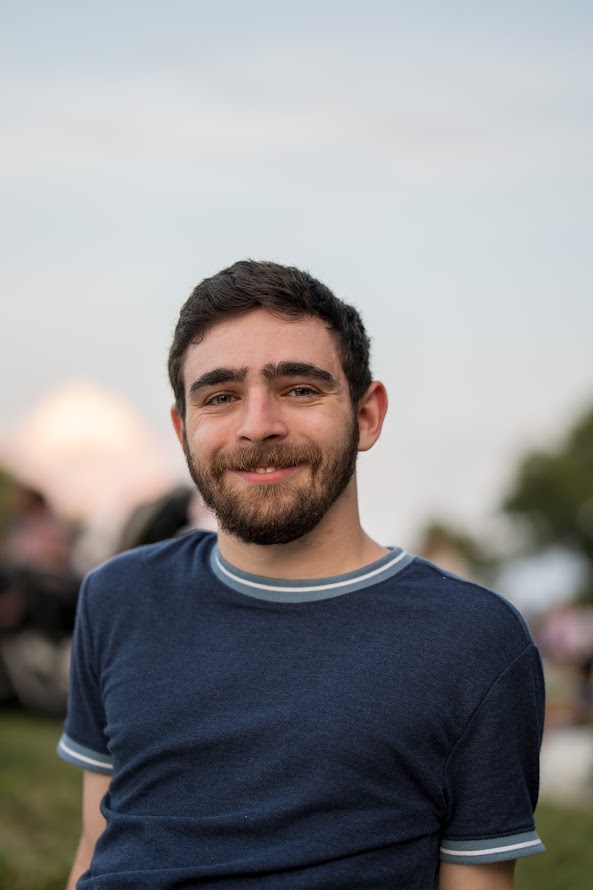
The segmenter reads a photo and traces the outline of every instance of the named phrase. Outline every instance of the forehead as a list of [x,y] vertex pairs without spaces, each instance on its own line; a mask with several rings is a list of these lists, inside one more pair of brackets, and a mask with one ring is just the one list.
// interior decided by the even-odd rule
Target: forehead
[[310,316],[294,319],[274,315],[263,309],[255,309],[241,316],[220,322],[212,327],[200,342],[189,347],[186,353],[183,369],[184,382],[187,387],[198,374],[220,367],[240,367],[256,373],[267,365],[288,361],[309,362],[326,369],[337,378],[343,375],[334,334],[323,321]]

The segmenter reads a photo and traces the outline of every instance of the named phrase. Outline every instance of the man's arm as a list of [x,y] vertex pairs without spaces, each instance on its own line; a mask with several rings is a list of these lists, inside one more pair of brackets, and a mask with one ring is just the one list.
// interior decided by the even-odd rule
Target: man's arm
[[107,775],[91,772],[85,770],[83,774],[82,819],[82,830],[79,843],[70,875],[66,890],[75,890],[78,879],[89,867],[97,840],[105,828],[105,820],[100,810],[100,803],[109,787],[111,777]]
[[513,876],[515,860],[475,865],[460,864],[444,862],[440,863],[438,890],[513,890],[514,884]]

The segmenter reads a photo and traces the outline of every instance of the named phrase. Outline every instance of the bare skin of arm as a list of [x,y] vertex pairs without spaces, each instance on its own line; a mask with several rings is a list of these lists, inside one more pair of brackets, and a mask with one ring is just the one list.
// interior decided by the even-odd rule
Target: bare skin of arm
[[75,890],[79,877],[89,868],[97,840],[105,828],[105,820],[100,810],[100,803],[109,787],[111,776],[85,771],[83,775],[82,815],[82,830],[79,843],[67,885],[66,890]]
[[514,877],[513,879],[515,860],[501,862],[476,865],[470,865],[450,863],[440,863],[439,876],[438,890],[513,890],[514,884]]

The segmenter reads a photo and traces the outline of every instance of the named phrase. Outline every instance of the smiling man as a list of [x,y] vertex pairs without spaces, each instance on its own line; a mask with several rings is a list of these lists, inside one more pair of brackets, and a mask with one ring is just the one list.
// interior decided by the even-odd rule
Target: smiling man
[[515,858],[543,850],[533,823],[543,716],[543,686],[539,656],[522,618],[504,599],[396,548],[387,548],[366,535],[359,521],[355,470],[357,453],[370,449],[379,437],[387,406],[385,389],[369,371],[369,342],[358,313],[305,272],[275,264],[242,261],[199,284],[183,307],[168,359],[175,401],[171,416],[195,484],[219,521],[219,535],[197,531],[120,555],[89,575],[81,591],[73,652],[69,710],[58,752],[84,770],[82,836],[68,887],[89,890],[180,890],[193,887],[286,890],[407,890],[510,890]]

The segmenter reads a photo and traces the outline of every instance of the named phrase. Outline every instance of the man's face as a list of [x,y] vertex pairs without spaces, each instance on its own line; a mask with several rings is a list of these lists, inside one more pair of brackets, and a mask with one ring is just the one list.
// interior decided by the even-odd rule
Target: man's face
[[183,369],[187,409],[184,425],[173,417],[184,448],[190,472],[206,504],[213,510],[223,531],[251,544],[286,544],[310,532],[339,501],[354,475],[358,442],[358,423],[332,334],[322,322],[312,318],[295,320],[274,316],[260,309],[213,327],[199,344],[189,347]]

